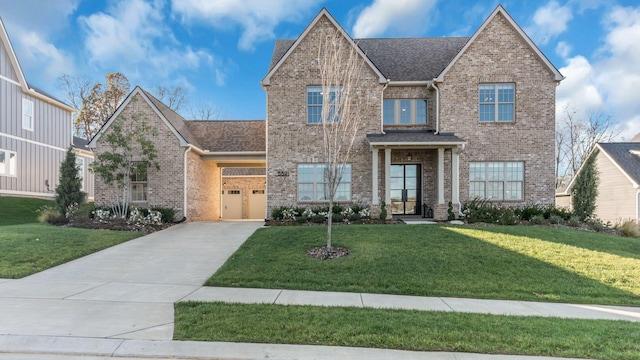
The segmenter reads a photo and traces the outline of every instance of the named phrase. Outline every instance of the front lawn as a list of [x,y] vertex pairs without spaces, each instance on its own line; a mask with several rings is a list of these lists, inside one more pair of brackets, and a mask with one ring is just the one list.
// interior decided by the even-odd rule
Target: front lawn
[[553,318],[502,316],[478,314],[393,310],[300,306],[231,304],[186,302],[176,304],[174,340],[185,340],[323,345],[385,348],[424,351],[443,351],[500,354],[512,354],[565,357],[575,357],[611,360],[640,360],[640,327],[637,323],[619,321],[561,319]]
[[484,227],[428,225],[356,225],[334,227],[334,246],[343,246],[352,249],[352,254],[343,258],[325,261],[312,259],[305,254],[305,250],[325,244],[326,226],[275,227],[259,230],[231,257],[223,267],[205,283],[210,286],[273,288],[458,297],[482,298],[625,305],[640,305],[640,239],[626,238],[575,230],[528,226],[506,226]]
[[38,223],[37,219],[38,215],[37,210],[43,206],[48,205],[53,207],[57,206],[53,200],[48,200],[33,198],[12,197],[4,196],[0,196],[0,226],[30,223]]
[[0,226],[0,278],[20,278],[61,264],[98,251],[143,235],[137,232],[126,232],[102,230],[95,230],[53,226],[42,224],[24,224],[22,225],[14,225]]

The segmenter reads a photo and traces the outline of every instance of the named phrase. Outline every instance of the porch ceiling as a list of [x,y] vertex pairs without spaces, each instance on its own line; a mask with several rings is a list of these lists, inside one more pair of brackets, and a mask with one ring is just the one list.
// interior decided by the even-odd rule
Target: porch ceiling
[[436,134],[430,131],[388,131],[383,134],[367,134],[367,140],[372,147],[385,147],[408,148],[430,148],[453,147],[460,145],[465,145],[467,142],[451,133],[444,133]]

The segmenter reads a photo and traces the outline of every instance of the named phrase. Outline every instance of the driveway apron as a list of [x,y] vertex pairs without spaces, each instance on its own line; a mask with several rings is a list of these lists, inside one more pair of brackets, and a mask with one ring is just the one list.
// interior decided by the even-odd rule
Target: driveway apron
[[262,223],[256,222],[200,222],[181,224],[147,235],[22,279],[0,281],[0,334],[13,335],[73,336],[130,339],[171,340],[173,333],[173,304],[197,290]]

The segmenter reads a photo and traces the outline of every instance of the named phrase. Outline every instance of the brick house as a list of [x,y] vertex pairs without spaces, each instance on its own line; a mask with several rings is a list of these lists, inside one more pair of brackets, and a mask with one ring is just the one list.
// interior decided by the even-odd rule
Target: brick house
[[312,117],[321,89],[317,60],[319,37],[324,29],[336,29],[342,33],[343,40],[355,48],[366,63],[358,88],[378,100],[361,109],[365,122],[355,141],[347,174],[343,180],[341,201],[370,205],[373,214],[379,213],[382,200],[387,204],[388,215],[432,215],[436,219],[446,219],[449,201],[458,213],[461,202],[476,198],[495,200],[513,206],[526,203],[554,204],[555,88],[563,77],[505,10],[499,5],[470,38],[352,39],[325,8],[321,11],[296,40],[277,40],[268,73],[262,81],[267,97],[267,215],[277,206],[314,206],[324,204],[322,169],[322,131]]
[[[158,132],[156,136],[147,136],[154,144],[158,154],[159,170],[149,169],[146,174],[136,174],[132,177],[127,190],[131,206],[138,207],[162,206],[175,209],[177,220],[184,217],[191,221],[208,221],[224,219],[265,219],[265,121],[187,121],[182,117],[142,88],[136,86],[87,146],[97,155],[107,150],[107,145],[102,137],[114,122],[124,122],[142,119]],[[113,188],[96,176],[95,185],[95,201],[97,205],[111,205],[114,201]]]

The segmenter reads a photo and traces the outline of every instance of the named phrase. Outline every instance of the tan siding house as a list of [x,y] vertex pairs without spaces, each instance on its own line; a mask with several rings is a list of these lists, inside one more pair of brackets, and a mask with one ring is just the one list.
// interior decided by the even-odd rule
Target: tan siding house
[[[595,216],[602,220],[615,224],[629,219],[640,220],[640,134],[630,142],[620,143],[598,143],[592,151],[592,156],[596,156],[596,168],[599,176],[598,191],[596,202]],[[566,189],[556,194],[556,205],[570,207],[575,176]],[[580,174],[581,168],[576,175]]]

